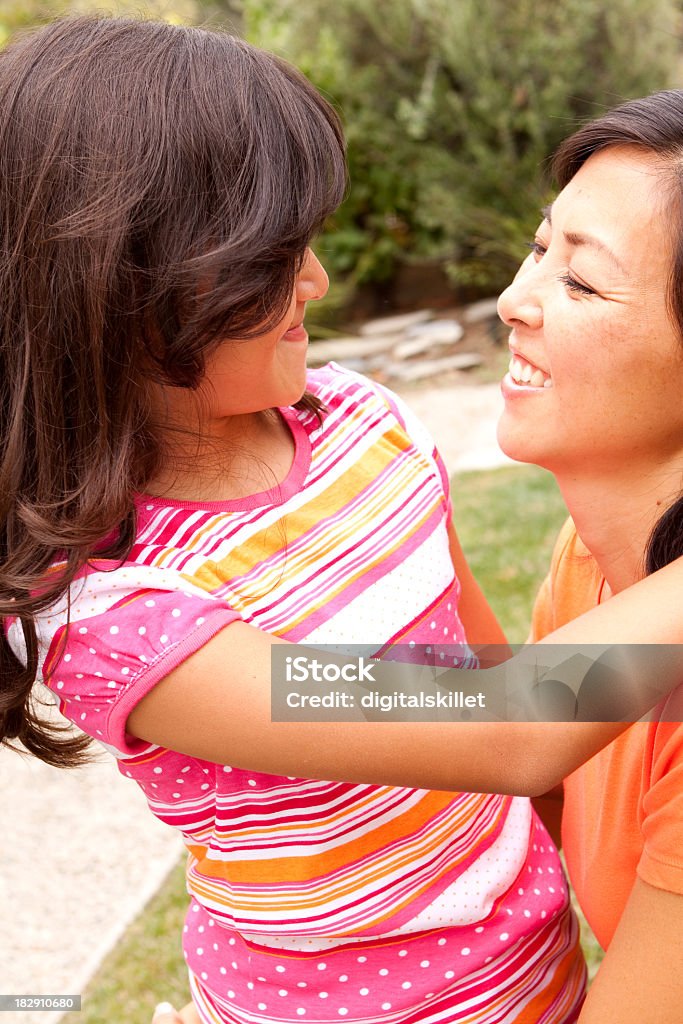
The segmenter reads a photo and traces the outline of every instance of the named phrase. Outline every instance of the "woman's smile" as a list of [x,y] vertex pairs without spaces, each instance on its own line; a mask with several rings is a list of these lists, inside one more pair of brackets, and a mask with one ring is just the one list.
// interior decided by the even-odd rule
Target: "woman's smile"
[[535,389],[552,388],[552,381],[549,374],[535,365],[520,354],[512,350],[508,373],[504,379],[505,382],[516,387],[520,386]]

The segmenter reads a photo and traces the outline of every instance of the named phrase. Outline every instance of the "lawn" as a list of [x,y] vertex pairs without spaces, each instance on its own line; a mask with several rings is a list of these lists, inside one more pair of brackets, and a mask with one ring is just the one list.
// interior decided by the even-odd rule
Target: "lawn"
[[[554,539],[567,512],[551,475],[534,468],[512,467],[493,471],[457,475],[452,483],[455,518],[461,543],[475,573],[511,641],[520,644],[526,638],[535,592],[548,567]],[[85,1024],[149,1024],[155,1003],[165,998],[179,1006],[189,998],[180,940],[186,904],[182,865],[178,866],[110,955],[84,995],[82,1013],[66,1015],[66,1019]],[[585,944],[593,971],[597,962],[597,946],[586,929]]]
[[475,576],[481,585],[510,642],[523,643],[527,638],[532,607],[538,587],[549,566],[553,545],[559,529],[567,514],[562,498],[552,476],[537,468],[513,466],[492,471],[458,474],[451,482],[455,523],[463,549]]

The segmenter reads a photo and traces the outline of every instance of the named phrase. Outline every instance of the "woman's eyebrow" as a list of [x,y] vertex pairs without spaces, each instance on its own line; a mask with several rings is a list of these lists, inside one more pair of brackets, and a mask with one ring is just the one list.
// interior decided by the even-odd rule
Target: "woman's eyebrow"
[[[620,261],[613,251],[601,240],[593,235],[569,231],[564,231],[563,234],[567,243],[575,247],[584,246],[592,248],[605,254],[614,264],[619,271],[626,277],[630,276],[627,270]],[[544,218],[552,227],[552,205],[547,205],[541,211]]]

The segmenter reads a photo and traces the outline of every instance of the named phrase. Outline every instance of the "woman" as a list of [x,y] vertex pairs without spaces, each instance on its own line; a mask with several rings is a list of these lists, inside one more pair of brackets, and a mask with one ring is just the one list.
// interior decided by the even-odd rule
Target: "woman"
[[[545,214],[529,256],[498,304],[501,317],[510,328],[511,368],[502,385],[506,406],[499,425],[500,446],[510,457],[543,466],[554,473],[572,517],[559,538],[550,572],[535,607],[533,639],[539,638],[677,557],[683,548],[681,477],[683,469],[683,243],[680,171],[683,152],[683,90],[630,101],[576,132],[559,150],[553,166],[562,191]],[[570,878],[589,921],[607,953],[581,1013],[580,1023],[673,1024],[683,1019],[683,734],[681,691],[660,705],[651,722],[636,724],[566,780],[563,837]]]

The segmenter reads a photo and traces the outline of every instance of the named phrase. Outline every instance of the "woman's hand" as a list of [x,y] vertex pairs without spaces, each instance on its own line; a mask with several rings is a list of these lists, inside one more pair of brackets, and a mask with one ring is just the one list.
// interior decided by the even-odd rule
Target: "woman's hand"
[[155,1009],[151,1024],[201,1024],[200,1018],[193,1003],[190,1003],[177,1012],[169,1002],[161,1002]]

